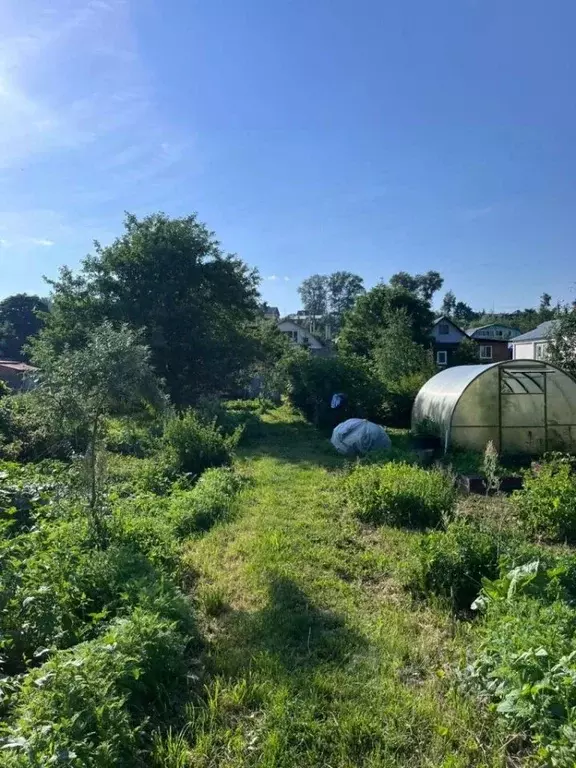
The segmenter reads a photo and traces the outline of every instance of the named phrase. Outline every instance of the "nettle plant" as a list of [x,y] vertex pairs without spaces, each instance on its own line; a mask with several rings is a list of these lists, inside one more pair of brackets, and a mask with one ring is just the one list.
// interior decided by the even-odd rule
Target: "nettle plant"
[[41,336],[34,344],[33,361],[40,371],[35,395],[45,409],[46,418],[57,423],[70,423],[86,430],[88,437],[88,445],[85,458],[89,507],[97,535],[102,535],[102,521],[98,511],[100,469],[104,452],[105,419],[112,414],[133,412],[149,403],[162,404],[162,396],[150,362],[149,348],[142,343],[140,335],[125,325],[116,328],[108,321],[89,333],[83,347],[75,349],[68,346],[58,353],[49,341]]

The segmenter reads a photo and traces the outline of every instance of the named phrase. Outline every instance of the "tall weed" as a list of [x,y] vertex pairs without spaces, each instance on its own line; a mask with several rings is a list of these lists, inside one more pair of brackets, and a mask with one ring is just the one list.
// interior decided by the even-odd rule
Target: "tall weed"
[[382,466],[372,465],[360,465],[353,469],[344,482],[344,495],[350,509],[362,521],[372,523],[411,527],[434,527],[439,525],[445,517],[452,513],[456,499],[456,492],[452,478],[437,470],[428,470],[402,463],[389,463]]
[[515,493],[513,497],[521,522],[529,534],[553,541],[576,541],[576,477],[572,473],[571,463],[564,457],[555,457],[551,460],[544,462],[539,466],[525,474],[523,489]]

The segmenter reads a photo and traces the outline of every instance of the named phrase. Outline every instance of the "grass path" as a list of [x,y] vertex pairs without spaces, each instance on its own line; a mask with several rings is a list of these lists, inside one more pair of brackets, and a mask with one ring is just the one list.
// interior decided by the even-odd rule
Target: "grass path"
[[416,534],[389,529],[369,531],[360,527],[338,504],[338,470],[343,462],[314,430],[281,409],[267,416],[258,447],[245,450],[239,462],[252,481],[242,496],[238,517],[190,545],[186,561],[197,576],[196,587],[209,641],[207,656],[207,704],[193,709],[191,766],[325,767],[330,768],[390,766],[494,767],[504,765],[489,724],[468,700],[449,691],[446,667],[463,650],[465,639],[446,613],[413,604],[397,580],[402,562],[409,556]]

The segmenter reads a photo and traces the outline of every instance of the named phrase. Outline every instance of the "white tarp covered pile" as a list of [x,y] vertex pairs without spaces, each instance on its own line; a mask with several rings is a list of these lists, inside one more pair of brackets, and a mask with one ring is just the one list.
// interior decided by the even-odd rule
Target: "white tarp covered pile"
[[337,426],[332,433],[331,442],[338,452],[344,455],[351,456],[367,453],[374,450],[387,450],[391,448],[391,441],[383,427],[363,419],[352,418],[345,421]]

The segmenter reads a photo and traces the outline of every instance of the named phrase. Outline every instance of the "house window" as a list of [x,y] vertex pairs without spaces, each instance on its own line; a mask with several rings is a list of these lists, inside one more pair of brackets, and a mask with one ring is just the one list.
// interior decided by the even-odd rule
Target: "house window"
[[535,351],[535,360],[545,360],[547,357],[547,342],[543,342],[541,343],[537,343],[534,345]]
[[485,360],[492,360],[492,346],[490,345],[481,345],[480,348],[480,359]]
[[294,342],[298,342],[298,332],[296,331],[284,331],[284,332],[288,337],[290,339]]
[[447,323],[440,323],[439,326],[439,335],[449,335],[450,330],[449,328],[449,324]]
[[447,365],[447,351],[443,350],[439,351],[437,351],[436,356],[436,361],[438,365]]

